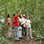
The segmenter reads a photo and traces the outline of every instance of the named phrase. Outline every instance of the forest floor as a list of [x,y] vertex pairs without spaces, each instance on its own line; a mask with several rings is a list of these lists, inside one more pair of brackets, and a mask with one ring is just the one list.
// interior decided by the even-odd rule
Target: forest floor
[[[14,38],[15,37],[13,37],[12,41],[10,38],[9,41],[13,43],[11,44],[40,44],[40,41],[36,41],[36,43],[33,38],[33,40],[31,39],[27,40],[26,38],[20,39],[20,41],[15,41]],[[14,32],[13,31],[13,36],[14,36]]]
[[30,39],[28,40],[24,39],[20,39],[20,41],[15,41],[14,39],[12,40],[9,39],[10,42],[12,42],[12,44],[40,44],[40,42],[39,41],[35,42],[33,42],[35,41]]

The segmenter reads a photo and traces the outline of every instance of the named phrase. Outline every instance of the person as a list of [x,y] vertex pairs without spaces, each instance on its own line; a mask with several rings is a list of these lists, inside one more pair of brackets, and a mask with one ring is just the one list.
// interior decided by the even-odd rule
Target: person
[[27,22],[25,14],[23,14],[23,19],[24,17],[23,24],[24,22],[23,26],[23,30],[25,34],[24,33],[25,38],[27,34],[26,30],[27,30],[26,26],[27,27],[26,21]]
[[22,15],[18,16],[21,18],[19,18],[20,26],[22,26],[23,20],[23,16]]
[[7,38],[12,38],[12,26],[11,21],[11,17],[8,13],[7,17],[7,21],[8,29],[8,34]]
[[22,9],[21,9],[18,15],[14,14],[12,15],[14,16],[13,19],[13,24],[15,31],[15,40],[19,40],[19,25],[20,27],[19,23],[19,19],[18,18],[21,13]]
[[29,31],[30,33],[30,38],[33,39],[32,35],[31,24],[32,23],[29,19],[29,16],[27,16],[27,39],[29,39]]
[[26,27],[24,25],[26,21],[25,17],[25,13],[22,17],[22,15],[20,15],[20,19],[19,20],[21,24],[22,30],[22,36],[26,36]]

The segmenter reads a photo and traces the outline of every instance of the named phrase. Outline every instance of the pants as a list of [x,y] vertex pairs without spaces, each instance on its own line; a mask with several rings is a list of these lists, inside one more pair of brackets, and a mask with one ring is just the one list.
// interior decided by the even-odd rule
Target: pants
[[22,24],[22,35],[24,36],[25,35],[26,36],[27,35],[26,28],[25,26],[24,28]]
[[12,37],[12,28],[10,26],[8,29],[7,39],[8,38]]
[[15,27],[15,40],[19,40],[19,27]]
[[[31,30],[31,27],[27,28],[27,37],[29,37],[29,35],[30,35],[30,37],[32,37],[32,30]],[[30,34],[29,34],[30,33]]]

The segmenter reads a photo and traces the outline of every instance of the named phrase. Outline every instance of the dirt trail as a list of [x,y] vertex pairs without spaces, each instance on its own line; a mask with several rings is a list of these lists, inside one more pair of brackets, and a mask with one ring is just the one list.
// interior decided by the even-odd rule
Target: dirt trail
[[40,42],[38,42],[40,41],[34,42],[34,40],[28,39],[30,40],[24,39],[20,39],[20,41],[15,41],[14,38],[14,31],[13,34],[13,39],[11,40],[10,38],[9,41],[13,43],[11,44],[40,44]]
[[13,39],[11,40],[9,39],[10,42],[12,42],[12,44],[40,44],[39,41],[35,42],[33,42],[35,41],[30,39],[28,40],[24,39],[20,39],[20,41],[16,41]]

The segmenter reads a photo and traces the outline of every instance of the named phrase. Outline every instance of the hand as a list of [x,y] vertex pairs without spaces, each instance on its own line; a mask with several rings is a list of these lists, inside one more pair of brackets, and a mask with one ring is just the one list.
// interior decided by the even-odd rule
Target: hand
[[22,10],[22,8],[19,13],[20,16]]
[[22,8],[19,13],[21,14]]
[[32,23],[31,21],[30,24]]
[[23,9],[19,10],[22,11],[22,10]]
[[21,12],[22,11],[18,12],[21,13]]

